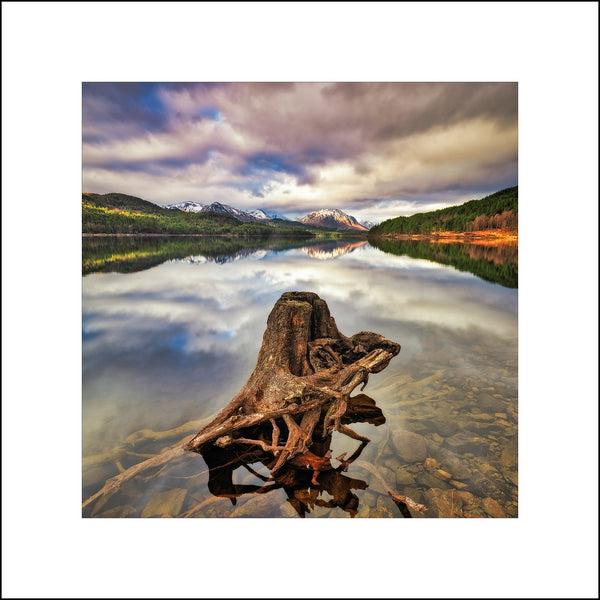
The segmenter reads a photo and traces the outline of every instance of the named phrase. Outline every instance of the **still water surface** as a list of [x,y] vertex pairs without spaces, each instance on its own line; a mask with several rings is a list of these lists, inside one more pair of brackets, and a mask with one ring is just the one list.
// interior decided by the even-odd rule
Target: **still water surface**
[[[457,262],[432,260],[423,242],[418,252],[397,247],[380,250],[361,239],[313,244],[300,241],[245,245],[238,241],[171,240],[84,239],[83,318],[83,515],[87,517],[403,517],[388,493],[388,488],[428,507],[425,513],[411,511],[413,518],[458,517],[517,517],[517,312],[516,265],[475,251],[476,258],[491,263],[482,279]],[[208,486],[209,470],[203,457],[193,452],[127,480],[115,493],[95,495],[110,478],[179,443],[194,433],[238,392],[254,368],[268,314],[282,293],[295,290],[315,292],[326,301],[340,331],[348,336],[361,331],[373,331],[401,344],[402,350],[381,373],[372,375],[364,392],[372,398],[383,416],[348,426],[371,440],[347,470],[323,475],[316,487],[302,474],[290,485],[266,484],[267,469],[259,463],[229,465],[230,487]],[[352,455],[361,443],[334,432],[331,443],[333,455]],[[500,269],[497,281],[489,273],[495,263]]]

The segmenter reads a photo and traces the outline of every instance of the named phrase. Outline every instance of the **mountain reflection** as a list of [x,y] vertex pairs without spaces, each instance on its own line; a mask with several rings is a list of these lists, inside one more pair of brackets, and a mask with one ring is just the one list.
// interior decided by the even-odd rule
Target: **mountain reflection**
[[97,272],[111,272],[130,273],[145,270],[170,260],[185,260],[190,263],[211,262],[222,264],[244,259],[262,258],[268,254],[291,249],[297,249],[315,258],[323,259],[334,258],[367,244],[366,240],[348,242],[343,240],[324,242],[320,240],[307,240],[303,238],[275,238],[211,237],[162,236],[158,237],[138,236],[99,236],[97,237],[84,237],[82,243],[82,270],[84,275]]
[[103,236],[99,237],[84,237],[82,243],[82,274],[114,272],[131,273],[145,270],[168,261],[184,261],[190,263],[211,263],[223,264],[246,260],[259,260],[283,251],[296,250],[317,260],[330,260],[353,252],[358,249],[368,248],[369,244],[385,253],[429,260],[441,264],[449,265],[459,270],[469,272],[485,280],[511,288],[518,288],[518,246],[514,244],[493,245],[489,244],[450,243],[442,244],[423,241],[404,241],[375,239],[367,241],[363,239],[312,240],[288,238],[196,237]]
[[334,241],[324,244],[316,244],[299,248],[300,251],[314,258],[321,260],[326,260],[335,258],[342,255],[350,253],[359,248],[364,247],[369,243],[365,240],[355,242],[344,242]]
[[[200,452],[209,469],[208,489],[214,496],[229,498],[235,506],[238,497],[249,494],[265,494],[282,488],[287,497],[287,501],[300,517],[312,512],[316,507],[339,508],[353,517],[359,513],[359,497],[352,490],[365,490],[368,486],[366,481],[349,477],[344,474],[350,464],[356,460],[369,442],[362,442],[350,457],[342,455],[336,459],[340,464],[335,468],[332,463],[331,451],[332,433],[322,437],[315,437],[309,451],[284,466],[273,479],[257,472],[251,465],[259,462],[269,468],[275,460],[272,454],[257,448],[242,450],[233,446],[222,448],[210,444]],[[377,426],[385,424],[385,417],[373,399],[363,394],[350,399],[347,412],[342,419],[342,424],[367,423]],[[232,475],[241,466],[261,480],[264,484],[234,484]],[[401,503],[396,504],[405,517],[411,516],[406,506]],[[260,426],[253,429],[251,435],[260,440],[261,435]],[[263,424],[265,439],[270,439],[271,431],[268,426]],[[315,431],[322,431],[322,427],[316,426]]]

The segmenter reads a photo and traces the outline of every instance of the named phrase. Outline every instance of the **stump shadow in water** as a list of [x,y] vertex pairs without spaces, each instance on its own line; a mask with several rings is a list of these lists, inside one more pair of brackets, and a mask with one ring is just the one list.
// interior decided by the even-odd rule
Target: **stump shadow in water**
[[[237,498],[251,494],[264,494],[280,489],[286,493],[288,502],[300,517],[312,512],[316,507],[339,508],[354,517],[358,514],[360,501],[354,490],[365,490],[368,486],[366,481],[345,475],[350,464],[358,458],[369,442],[363,441],[349,458],[344,455],[334,458],[331,455],[332,431],[325,435],[314,435],[309,451],[288,462],[270,478],[260,474],[252,465],[263,465],[270,469],[273,467],[274,458],[272,454],[258,447],[250,449],[232,445],[222,447],[212,444],[204,446],[200,453],[209,468],[208,489],[214,496],[228,498],[236,505]],[[378,426],[385,424],[385,417],[373,399],[363,393],[349,399],[347,411],[342,417],[342,424],[367,423]],[[233,472],[241,466],[263,481],[263,485],[233,484]],[[247,433],[255,439],[271,439],[273,426],[263,424]],[[410,513],[405,504],[396,502],[403,516],[410,517]],[[323,431],[324,414],[314,431]]]

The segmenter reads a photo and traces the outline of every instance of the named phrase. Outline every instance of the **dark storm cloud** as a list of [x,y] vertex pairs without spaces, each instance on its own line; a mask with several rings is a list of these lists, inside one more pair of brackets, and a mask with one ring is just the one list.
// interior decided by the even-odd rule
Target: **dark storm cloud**
[[[83,107],[84,141],[97,141],[103,138],[107,140],[118,138],[120,129],[124,138],[136,131],[157,131],[163,129],[168,121],[168,115],[156,94],[158,84],[152,83],[124,83],[114,84],[89,82],[82,85]],[[93,129],[95,133],[86,135],[86,129]]]

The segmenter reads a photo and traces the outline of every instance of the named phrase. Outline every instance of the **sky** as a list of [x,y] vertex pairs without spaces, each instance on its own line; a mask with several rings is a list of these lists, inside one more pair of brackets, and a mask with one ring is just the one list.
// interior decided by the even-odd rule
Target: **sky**
[[162,205],[186,201],[204,204],[219,202],[245,210],[258,208],[294,219],[322,208],[338,208],[361,220],[380,222],[384,219],[434,210],[484,196],[518,183],[517,82],[383,83],[91,83],[82,86],[83,191],[97,193],[122,192]]

